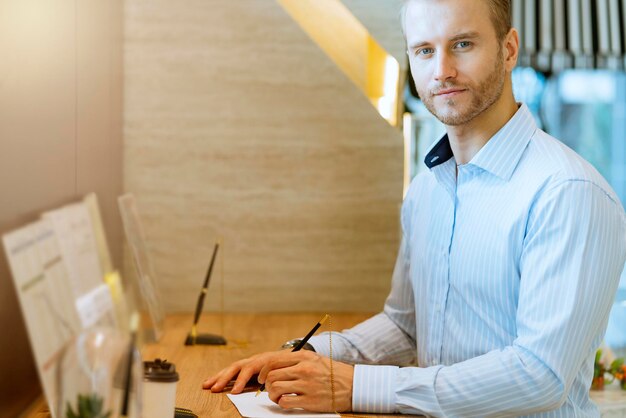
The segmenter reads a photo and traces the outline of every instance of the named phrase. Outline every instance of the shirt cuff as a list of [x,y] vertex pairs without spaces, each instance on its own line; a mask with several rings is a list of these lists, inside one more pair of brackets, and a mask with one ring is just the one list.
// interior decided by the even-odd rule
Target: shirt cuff
[[314,336],[309,339],[308,343],[312,345],[315,350],[315,352],[325,357],[330,357],[329,346],[329,341],[328,336]]
[[357,412],[382,413],[387,414],[396,412],[396,398],[395,383],[398,377],[399,367],[395,366],[384,366],[356,365],[354,370],[352,398],[352,411]]

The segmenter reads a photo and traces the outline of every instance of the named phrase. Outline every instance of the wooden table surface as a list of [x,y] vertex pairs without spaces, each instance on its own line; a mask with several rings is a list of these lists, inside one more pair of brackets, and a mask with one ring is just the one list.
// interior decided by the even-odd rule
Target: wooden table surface
[[[142,352],[144,360],[152,360],[158,357],[169,361],[175,364],[180,376],[177,388],[176,406],[192,409],[200,418],[240,418],[239,414],[224,392],[217,395],[202,389],[202,382],[212,374],[236,360],[247,357],[259,352],[275,350],[285,341],[305,334],[324,314],[300,314],[279,313],[275,314],[249,314],[203,315],[198,328],[198,332],[209,332],[222,335],[228,340],[227,346],[185,346],[184,342],[192,321],[192,314],[169,315],[164,324],[164,335],[159,343],[143,345]],[[621,391],[614,385],[605,391],[591,391],[591,397],[599,406],[603,413],[617,409],[626,410],[626,391]],[[369,314],[333,314],[332,319],[332,330],[337,331],[350,327],[367,318]],[[51,418],[46,403],[43,397],[22,414],[21,418]],[[396,417],[400,415],[343,414],[344,416],[373,417]],[[320,331],[329,330],[325,323]]]
[[[202,382],[208,377],[234,361],[247,357],[259,352],[277,350],[284,341],[305,335],[324,313],[301,314],[277,313],[275,314],[226,314],[222,316],[215,314],[205,314],[200,321],[198,332],[207,332],[223,335],[228,341],[227,346],[185,346],[184,342],[192,321],[192,314],[171,315],[166,318],[163,337],[160,342],[153,344],[145,344],[142,349],[143,360],[166,359],[175,364],[180,377],[177,388],[176,406],[192,409],[200,418],[220,418],[241,417],[225,393],[214,394],[207,390],[202,390]],[[369,314],[332,314],[332,330],[337,331],[354,325],[370,316]],[[49,418],[45,402],[41,401],[25,414],[23,418]],[[398,415],[380,415],[358,414],[359,417],[398,417]],[[320,331],[328,330],[326,323]]]

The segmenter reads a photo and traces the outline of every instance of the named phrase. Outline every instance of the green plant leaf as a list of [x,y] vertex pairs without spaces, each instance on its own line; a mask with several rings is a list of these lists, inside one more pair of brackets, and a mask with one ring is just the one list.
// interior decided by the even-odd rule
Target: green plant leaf
[[73,411],[71,404],[67,400],[66,407],[67,411],[66,412],[66,417],[69,418],[79,418],[77,414]]
[[622,366],[624,363],[624,359],[622,358],[617,358],[611,363],[610,370],[613,373],[619,373]]
[[78,412],[74,412],[70,403],[67,401],[67,411],[66,418],[109,418],[111,415],[111,410],[105,414],[102,413],[103,405],[103,400],[96,392],[88,395],[77,395],[77,402]]

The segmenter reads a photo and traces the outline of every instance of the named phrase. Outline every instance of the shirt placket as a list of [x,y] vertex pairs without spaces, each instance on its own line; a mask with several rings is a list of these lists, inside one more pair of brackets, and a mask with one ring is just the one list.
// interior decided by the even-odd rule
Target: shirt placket
[[[430,365],[436,365],[441,363],[445,325],[445,314],[447,303],[450,279],[450,254],[452,239],[453,239],[457,207],[457,190],[459,182],[456,178],[456,173],[448,171],[441,178],[443,185],[451,199],[451,204],[446,206],[445,210],[441,215],[441,219],[442,225],[440,239],[437,243],[439,247],[438,252],[439,255],[437,263],[436,274],[433,278],[434,283],[430,297],[431,311],[430,332],[429,345],[430,345],[428,361]],[[453,164],[451,170],[457,170]]]

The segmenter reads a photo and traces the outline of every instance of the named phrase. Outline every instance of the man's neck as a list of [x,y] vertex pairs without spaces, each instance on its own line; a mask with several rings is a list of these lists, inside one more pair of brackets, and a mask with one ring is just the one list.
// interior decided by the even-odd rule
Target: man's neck
[[508,122],[518,109],[518,106],[514,99],[511,89],[505,89],[502,95],[494,104],[468,123],[460,126],[446,126],[448,136],[451,148],[455,158],[457,165],[464,164],[470,161],[479,150],[488,142],[490,138]]

